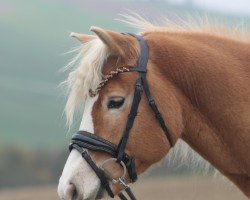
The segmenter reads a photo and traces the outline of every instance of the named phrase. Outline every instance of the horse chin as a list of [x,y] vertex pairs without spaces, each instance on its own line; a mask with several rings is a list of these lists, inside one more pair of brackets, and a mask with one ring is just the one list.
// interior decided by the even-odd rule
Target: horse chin
[[83,194],[82,198],[81,196],[77,196],[79,197],[75,199],[78,200],[96,200],[107,199],[108,195],[106,191],[107,190],[105,190],[101,187],[97,188],[96,187],[96,191],[95,189],[92,193],[89,193],[89,194],[85,196]]
[[83,200],[98,200],[107,199],[108,195],[106,191],[104,189],[100,188],[97,193],[93,193],[93,194],[86,198],[83,198]]
[[108,196],[107,191],[106,193],[106,189],[105,191],[101,186],[95,198],[97,200],[106,199]]
[[75,199],[79,200],[77,199],[82,200],[98,200],[107,199],[108,195],[106,191],[101,188],[96,192],[95,192],[92,194],[88,195],[88,197],[83,197],[77,196],[79,197]]

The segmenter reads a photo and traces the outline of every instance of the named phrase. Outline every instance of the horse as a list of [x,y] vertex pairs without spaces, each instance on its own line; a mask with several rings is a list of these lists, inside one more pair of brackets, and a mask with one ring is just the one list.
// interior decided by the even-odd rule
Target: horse
[[[163,121],[167,128],[170,138],[166,137],[164,130],[148,104],[147,95],[143,87],[140,101],[123,153],[132,159],[136,173],[140,175],[150,167],[164,158],[172,147],[180,140],[185,142],[196,152],[238,187],[246,196],[250,198],[250,158],[249,154],[250,146],[250,40],[239,35],[234,36],[204,28],[199,30],[169,28],[156,26],[144,20],[133,19],[129,22],[140,28],[144,31],[138,35],[141,39],[129,34],[123,34],[97,27],[91,27],[92,35],[74,33],[70,35],[82,43],[79,53],[71,63],[77,63],[77,67],[72,69],[65,83],[68,88],[68,98],[65,108],[69,127],[73,123],[76,110],[82,112],[82,118],[79,130],[95,134],[88,134],[82,143],[90,140],[94,143],[97,141],[111,148],[119,147],[128,119],[135,96],[138,73],[134,72],[124,73],[138,65],[138,60],[143,53],[140,41],[143,40],[148,50],[148,59],[146,65],[148,87],[160,113]],[[73,146],[60,178],[58,188],[58,194],[61,199],[100,199],[106,197],[108,193],[102,186],[103,180],[97,168],[103,165],[107,160],[111,159],[110,153],[98,151],[94,148],[85,151],[84,148]],[[125,187],[132,180],[128,171],[114,157],[114,162],[105,165],[105,180],[114,195],[119,195],[123,188],[122,185],[111,181],[125,172],[123,183]],[[80,132],[77,136],[82,137]]]

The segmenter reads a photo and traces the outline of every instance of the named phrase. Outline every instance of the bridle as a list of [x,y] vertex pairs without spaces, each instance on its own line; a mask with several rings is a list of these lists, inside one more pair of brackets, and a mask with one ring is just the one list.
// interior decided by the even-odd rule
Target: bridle
[[[96,174],[100,180],[102,188],[106,190],[109,196],[113,198],[114,195],[110,187],[108,179],[105,172],[104,165],[109,162],[115,162],[119,163],[123,168],[123,175],[116,179],[111,180],[113,184],[119,183],[123,188],[131,200],[135,200],[136,199],[129,186],[125,182],[125,176],[127,172],[132,183],[137,180],[137,175],[135,165],[135,159],[129,156],[125,151],[126,146],[129,136],[130,131],[133,125],[137,112],[141,98],[143,90],[145,92],[149,105],[153,111],[171,147],[173,146],[173,141],[163,118],[157,107],[157,106],[151,94],[146,77],[147,69],[146,70],[148,59],[148,49],[147,45],[145,41],[141,36],[129,33],[127,34],[136,38],[140,45],[140,55],[138,59],[136,67],[131,67],[127,70],[120,71],[120,73],[127,72],[137,72],[139,76],[136,82],[134,91],[134,95],[130,111],[124,131],[119,143],[117,146],[102,138],[94,134],[84,131],[79,131],[72,136],[72,142],[69,146],[70,152],[72,149],[76,149],[86,161]],[[88,150],[108,153],[112,158],[106,160],[99,166],[97,166],[89,155]],[[121,200],[127,200],[126,196],[121,192],[118,195]]]

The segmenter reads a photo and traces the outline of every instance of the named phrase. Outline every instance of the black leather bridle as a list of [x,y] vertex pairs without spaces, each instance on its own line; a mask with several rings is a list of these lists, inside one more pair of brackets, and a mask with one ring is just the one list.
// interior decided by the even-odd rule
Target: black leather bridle
[[[100,180],[102,188],[106,190],[109,196],[113,198],[114,195],[110,187],[108,179],[104,170],[104,164],[110,161],[114,160],[118,163],[120,163],[124,170],[124,174],[117,179],[113,179],[112,182],[121,184],[131,200],[135,200],[136,199],[129,186],[125,182],[125,176],[127,172],[132,183],[137,180],[137,175],[135,165],[135,159],[126,154],[125,149],[129,136],[130,131],[133,125],[137,112],[141,98],[143,90],[145,92],[148,102],[156,117],[169,142],[171,147],[173,146],[173,141],[163,118],[157,107],[157,106],[151,94],[146,77],[147,69],[146,70],[148,59],[148,49],[147,45],[145,41],[141,36],[133,34],[127,33],[136,38],[140,45],[140,55],[137,62],[137,66],[130,68],[129,72],[137,72],[139,76],[137,80],[135,85],[133,101],[124,131],[119,143],[117,146],[102,138],[94,134],[84,131],[80,131],[73,135],[72,142],[69,147],[71,152],[72,149],[76,149],[86,161],[96,174]],[[98,167],[94,162],[90,156],[87,150],[102,152],[109,154],[112,158],[105,161],[102,165]],[[127,200],[126,196],[122,192],[117,195],[123,200]]]

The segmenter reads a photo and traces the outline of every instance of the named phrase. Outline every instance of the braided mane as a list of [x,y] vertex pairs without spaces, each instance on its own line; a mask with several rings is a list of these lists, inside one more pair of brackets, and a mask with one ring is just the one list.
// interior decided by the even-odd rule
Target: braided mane
[[130,70],[131,69],[124,67],[120,67],[122,68],[117,68],[116,70],[112,71],[107,75],[103,78],[103,80],[99,83],[98,87],[94,90],[90,89],[89,92],[90,96],[92,97],[96,96],[101,89],[105,86],[110,79],[119,74],[125,72],[129,72]]

